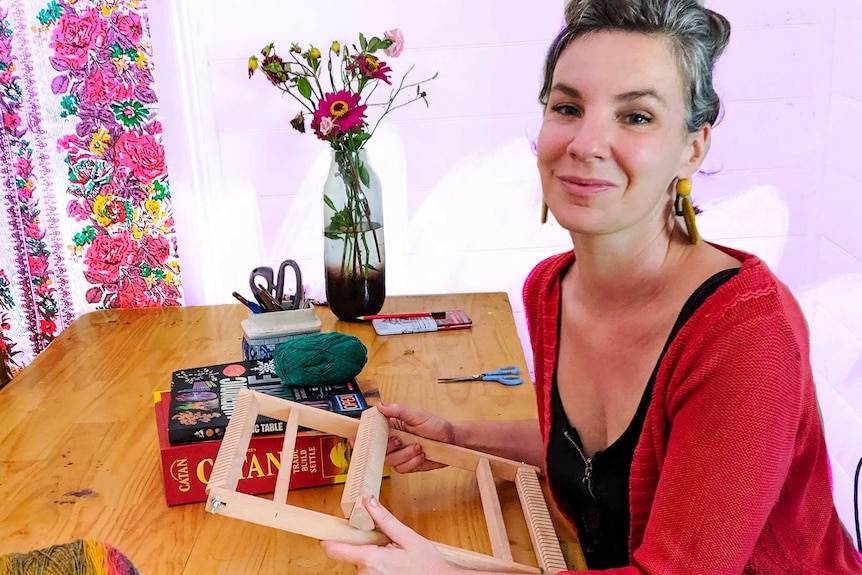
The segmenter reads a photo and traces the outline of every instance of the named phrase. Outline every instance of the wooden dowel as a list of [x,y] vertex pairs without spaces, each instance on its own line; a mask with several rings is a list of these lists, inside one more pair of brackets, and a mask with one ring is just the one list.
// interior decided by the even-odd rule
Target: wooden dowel
[[292,472],[292,465],[298,429],[298,410],[291,409],[290,413],[286,421],[284,439],[281,452],[280,463],[273,499],[275,503],[286,504]]
[[472,472],[476,471],[480,457],[488,460],[494,476],[511,482],[515,481],[516,473],[519,468],[525,467],[538,473],[538,468],[525,464],[458,446],[425,438],[403,431],[391,429],[389,435],[400,438],[404,446],[413,443],[421,444],[427,459],[445,464]]
[[287,419],[292,408],[298,410],[298,426],[332,434],[351,439],[356,437],[359,425],[359,420],[354,418],[334,413],[321,409],[286,400],[257,392],[249,392],[255,395],[259,408],[259,414],[283,421]]
[[476,469],[476,475],[493,554],[497,558],[512,561],[513,559],[495,481],[487,458],[481,458]]

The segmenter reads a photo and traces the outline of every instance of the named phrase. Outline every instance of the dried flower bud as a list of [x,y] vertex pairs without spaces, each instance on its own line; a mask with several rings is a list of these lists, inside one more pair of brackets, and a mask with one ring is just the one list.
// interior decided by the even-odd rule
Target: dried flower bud
[[261,50],[261,55],[265,57],[268,57],[274,47],[274,43],[271,43],[267,45]]
[[290,122],[291,126],[296,130],[302,133],[306,132],[305,131],[305,127],[304,116],[302,112],[299,112]]
[[275,54],[273,54],[263,59],[261,65],[261,69],[273,85],[277,85],[288,80],[288,72],[290,72],[290,64]]
[[340,51],[341,47],[339,42],[337,41],[333,41],[331,47],[331,51],[335,53],[336,55],[340,55]]
[[302,51],[300,47],[297,43],[293,43],[291,47],[291,51],[297,53],[297,54],[301,54]]

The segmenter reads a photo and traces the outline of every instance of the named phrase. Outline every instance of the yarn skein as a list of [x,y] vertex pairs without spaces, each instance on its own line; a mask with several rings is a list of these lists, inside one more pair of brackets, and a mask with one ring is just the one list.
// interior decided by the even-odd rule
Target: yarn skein
[[0,556],[0,575],[140,575],[138,571],[128,558],[115,548],[105,543],[90,541],[77,540],[72,542],[24,553],[13,553]]
[[274,353],[274,365],[276,373],[285,385],[305,387],[337,384],[350,380],[360,373],[367,361],[367,348],[359,339],[354,336],[337,332],[327,332],[294,337],[278,345]]

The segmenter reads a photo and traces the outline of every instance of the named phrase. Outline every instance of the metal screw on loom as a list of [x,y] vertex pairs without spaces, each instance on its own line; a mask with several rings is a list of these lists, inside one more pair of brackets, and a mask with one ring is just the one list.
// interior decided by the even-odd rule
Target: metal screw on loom
[[210,512],[215,515],[217,511],[217,508],[221,506],[222,504],[218,495],[213,501],[212,503]]

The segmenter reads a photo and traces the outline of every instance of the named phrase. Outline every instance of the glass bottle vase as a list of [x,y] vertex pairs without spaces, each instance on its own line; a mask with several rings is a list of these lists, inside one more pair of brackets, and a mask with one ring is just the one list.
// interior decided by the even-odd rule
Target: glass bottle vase
[[379,313],[385,299],[385,254],[382,197],[380,180],[367,160],[365,150],[354,152],[333,150],[329,172],[324,187],[324,254],[326,297],[329,307],[339,319],[350,321],[360,316]]

